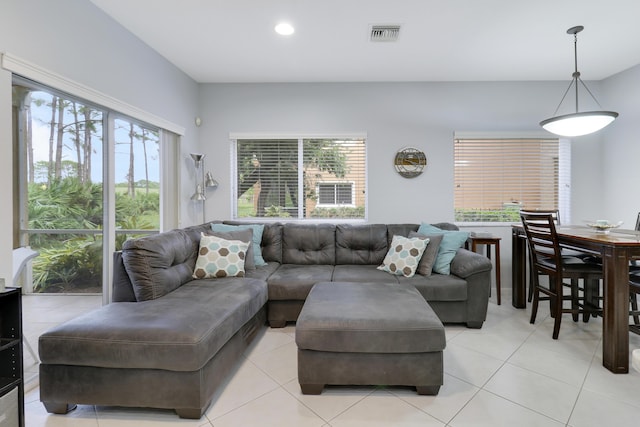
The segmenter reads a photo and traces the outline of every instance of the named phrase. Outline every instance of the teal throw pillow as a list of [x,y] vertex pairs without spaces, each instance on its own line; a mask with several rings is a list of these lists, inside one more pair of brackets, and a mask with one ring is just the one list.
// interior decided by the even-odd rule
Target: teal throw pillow
[[401,275],[407,277],[412,277],[415,273],[421,258],[429,241],[429,239],[419,237],[409,238],[397,235],[394,235],[387,254],[383,260],[383,264],[376,268],[380,270],[388,272],[394,275]]
[[262,255],[261,245],[264,228],[264,224],[250,224],[232,225],[215,223],[210,225],[213,232],[228,232],[236,230],[251,229],[253,230],[252,242],[254,259],[254,263],[256,267],[266,265],[266,263]]
[[433,265],[433,271],[440,274],[449,275],[450,273],[450,265],[457,252],[457,250],[463,246],[469,237],[469,233],[464,231],[454,231],[444,230],[426,223],[422,223],[417,231],[417,233],[424,235],[429,234],[442,234],[443,238],[437,253],[436,259]]

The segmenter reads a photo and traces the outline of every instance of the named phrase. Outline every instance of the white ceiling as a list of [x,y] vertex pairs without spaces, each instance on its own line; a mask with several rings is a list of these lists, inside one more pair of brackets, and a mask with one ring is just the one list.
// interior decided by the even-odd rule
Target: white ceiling
[[[565,32],[568,28],[582,24],[586,29],[578,35],[578,66],[584,80],[600,80],[640,63],[640,0],[90,0],[98,7],[198,82],[358,82],[381,81],[481,81],[570,80],[573,69],[573,37]],[[370,24],[402,24],[399,40],[394,43],[371,43],[368,37]],[[279,21],[289,21],[297,31],[287,38],[276,34],[273,29]]]

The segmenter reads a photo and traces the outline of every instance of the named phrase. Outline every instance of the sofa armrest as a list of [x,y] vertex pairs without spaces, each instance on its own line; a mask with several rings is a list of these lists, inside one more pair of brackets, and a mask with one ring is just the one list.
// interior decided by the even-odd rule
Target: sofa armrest
[[132,284],[124,266],[124,264],[121,251],[117,251],[113,253],[113,270],[112,293],[111,297],[113,302],[135,302],[136,299]]
[[466,280],[467,282],[467,326],[471,328],[481,328],[483,323],[486,318],[490,291],[492,263],[486,256],[461,248],[457,252],[451,264],[451,273]]
[[486,256],[473,252],[463,248],[459,248],[451,263],[451,273],[461,278],[466,279],[475,274],[491,271],[492,269],[492,263]]

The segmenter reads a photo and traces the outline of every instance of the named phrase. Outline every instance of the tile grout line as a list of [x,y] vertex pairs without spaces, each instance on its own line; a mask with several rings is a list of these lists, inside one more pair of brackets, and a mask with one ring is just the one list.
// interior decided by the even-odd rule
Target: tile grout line
[[484,383],[480,389],[497,397],[505,400],[515,405],[544,417],[548,419],[562,424],[567,424],[562,422],[536,410],[523,405],[510,399],[493,392],[484,388],[498,372],[506,365],[514,366],[518,368],[526,370],[535,374],[541,375],[548,378],[552,378],[547,376],[531,370],[514,365],[509,363],[509,359],[520,349],[524,346],[527,341],[536,333],[543,323],[546,318],[536,326],[534,323],[535,328],[531,332],[522,342],[518,347],[504,362],[500,368],[495,371],[493,375]]

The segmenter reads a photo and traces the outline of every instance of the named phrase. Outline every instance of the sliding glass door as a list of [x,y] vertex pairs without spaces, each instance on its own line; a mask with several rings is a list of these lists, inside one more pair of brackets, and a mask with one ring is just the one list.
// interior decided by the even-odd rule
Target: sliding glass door
[[16,189],[14,212],[16,234],[14,246],[30,246],[40,253],[33,263],[32,279],[22,284],[26,292],[49,293],[101,293],[107,289],[104,271],[109,268],[110,254],[120,248],[125,238],[156,232],[160,229],[160,141],[158,129],[118,115],[114,112],[24,80],[15,78],[13,89],[14,123],[14,158]]

